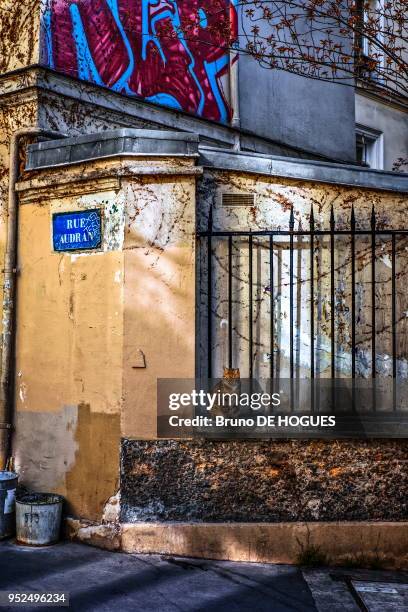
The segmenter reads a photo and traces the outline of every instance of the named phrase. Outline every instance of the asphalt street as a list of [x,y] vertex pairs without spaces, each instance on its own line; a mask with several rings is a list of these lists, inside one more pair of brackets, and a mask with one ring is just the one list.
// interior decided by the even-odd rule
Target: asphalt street
[[[294,566],[212,561],[163,557],[156,555],[134,555],[110,552],[74,543],[61,543],[52,547],[32,548],[17,545],[12,541],[0,542],[0,594],[3,600],[6,593],[48,593],[65,592],[69,597],[69,609],[77,611],[97,611],[222,612],[355,612],[365,608],[371,612],[401,612],[408,609],[407,575],[388,572],[363,571],[345,572],[327,568],[317,569],[302,569]],[[20,604],[12,606],[6,604],[0,609],[49,610],[45,605]]]

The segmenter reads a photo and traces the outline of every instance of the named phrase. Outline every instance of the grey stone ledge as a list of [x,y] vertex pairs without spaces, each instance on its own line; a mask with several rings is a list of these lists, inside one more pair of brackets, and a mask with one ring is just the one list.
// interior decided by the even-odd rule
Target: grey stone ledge
[[198,135],[190,133],[158,130],[130,129],[124,128],[75,137],[46,141],[28,146],[28,152],[26,170],[34,170],[118,156],[146,156],[160,157],[164,156],[179,157],[198,157],[198,147],[199,139]]
[[360,187],[377,190],[383,190],[404,193],[408,193],[408,174],[402,173],[361,168],[360,166],[347,165],[285,157],[237,152],[230,152],[223,149],[216,149],[204,147],[200,147],[200,153],[199,164],[204,167],[237,172],[289,178],[306,181],[312,181],[354,187]]

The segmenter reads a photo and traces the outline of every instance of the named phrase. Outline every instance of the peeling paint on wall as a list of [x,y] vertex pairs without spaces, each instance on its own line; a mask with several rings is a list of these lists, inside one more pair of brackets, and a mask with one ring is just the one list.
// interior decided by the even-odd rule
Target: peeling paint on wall
[[78,408],[78,423],[75,434],[75,439],[77,443],[77,451],[74,462],[66,474],[66,488],[69,493],[68,500],[69,512],[75,516],[84,516],[92,520],[99,521],[103,513],[106,502],[117,488],[119,479],[118,468],[119,462],[120,414],[106,414],[92,412],[90,406],[85,404],[80,404]]
[[[212,208],[214,229],[235,231],[288,230],[290,212],[293,206],[296,230],[308,230],[311,206],[313,206],[316,229],[329,229],[331,208],[333,204],[337,229],[349,230],[351,206],[355,209],[357,228],[369,230],[371,207],[375,205],[378,229],[406,229],[405,196],[389,193],[303,181],[207,170],[199,185],[199,228],[206,229],[210,206]],[[310,323],[312,311],[315,322],[315,372],[324,378],[331,375],[331,351],[330,238],[315,236],[313,253],[314,295],[311,294],[311,274],[310,243],[307,237],[294,237],[293,277],[294,281],[293,322],[294,358],[296,375],[302,377],[310,376]],[[281,235],[274,238],[274,286],[270,287],[270,251],[268,238],[259,237],[253,240],[253,309],[254,375],[258,378],[270,378],[270,336],[271,302],[273,306],[275,376],[289,377],[290,340],[290,257],[288,236]],[[351,276],[350,237],[335,237],[334,283],[335,287],[335,359],[337,376],[350,377],[352,365],[351,346]],[[248,376],[249,326],[249,253],[248,238],[233,238],[232,257],[233,367],[240,369],[242,378]],[[356,271],[355,288],[356,322],[356,374],[362,377],[370,377],[372,368],[371,335],[371,236],[357,236],[355,244]],[[379,376],[392,376],[391,275],[391,239],[381,235],[376,241],[376,370]],[[214,372],[220,376],[227,365],[228,322],[228,245],[226,239],[214,239],[212,247],[213,275],[213,318],[216,343],[214,354]],[[407,327],[404,313],[408,305],[405,289],[408,279],[406,238],[400,237],[397,242],[396,294],[397,304],[397,369],[399,377],[404,376],[408,362]],[[200,330],[207,329],[207,275],[208,255],[204,239],[201,243]],[[221,204],[224,192],[255,195],[255,206],[229,206]],[[205,374],[207,344],[206,333],[202,331],[201,348],[203,374]]]
[[103,212],[103,234],[102,249],[106,252],[110,251],[121,250],[123,246],[125,221],[125,196],[121,191],[119,194],[114,192],[105,192],[107,193],[87,194],[78,198],[78,208],[93,208],[96,206],[101,208]]
[[[15,442],[16,469],[19,474],[19,483],[33,490],[58,492],[67,498],[69,512],[75,516],[83,516],[93,520],[100,520],[103,512],[106,520],[112,520],[114,510],[118,511],[118,502],[112,497],[107,507],[106,503],[117,486],[118,480],[119,452],[119,416],[92,412],[88,406],[82,404],[78,406],[66,407],[61,411],[49,412],[30,412],[21,410],[17,411],[16,426],[17,436]],[[101,478],[94,475],[103,474]]]
[[78,444],[75,438],[78,424],[78,409],[74,406],[66,406],[62,410],[54,412],[34,412],[19,410],[16,415],[16,429],[18,437],[18,444],[16,448],[16,468],[20,477],[20,484],[28,486],[34,490],[45,491],[60,491],[64,489],[66,475],[75,463],[75,459],[78,448]]

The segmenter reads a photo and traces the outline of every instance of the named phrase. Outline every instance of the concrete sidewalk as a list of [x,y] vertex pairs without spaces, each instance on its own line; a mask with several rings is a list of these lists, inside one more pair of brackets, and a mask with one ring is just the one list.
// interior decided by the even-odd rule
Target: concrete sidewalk
[[[26,592],[30,591],[45,592],[66,591],[70,597],[70,609],[77,611],[120,611],[201,612],[286,612],[290,611],[313,612],[354,612],[362,609],[361,600],[370,612],[401,612],[408,609],[407,575],[388,572],[343,572],[327,569],[305,570],[292,566],[257,564],[166,558],[155,555],[132,555],[109,552],[74,543],[63,543],[47,548],[28,548],[7,541],[0,543],[0,591]],[[25,610],[49,609],[42,606],[19,605]],[[355,579],[350,582],[345,579],[350,575]],[[17,607],[0,607],[13,610]]]

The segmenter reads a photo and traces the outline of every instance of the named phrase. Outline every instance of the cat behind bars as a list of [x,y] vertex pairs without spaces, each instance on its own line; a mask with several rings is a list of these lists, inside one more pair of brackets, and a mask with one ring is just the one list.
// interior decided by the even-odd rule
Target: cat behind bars
[[[239,401],[241,390],[240,370],[237,368],[224,368],[223,373],[223,377],[217,385],[212,389],[212,393],[220,394],[221,398],[221,402],[214,404],[212,412],[215,416],[233,417],[238,415],[240,410]],[[232,398],[225,397],[224,403],[222,399],[223,394],[231,396],[232,394]]]

